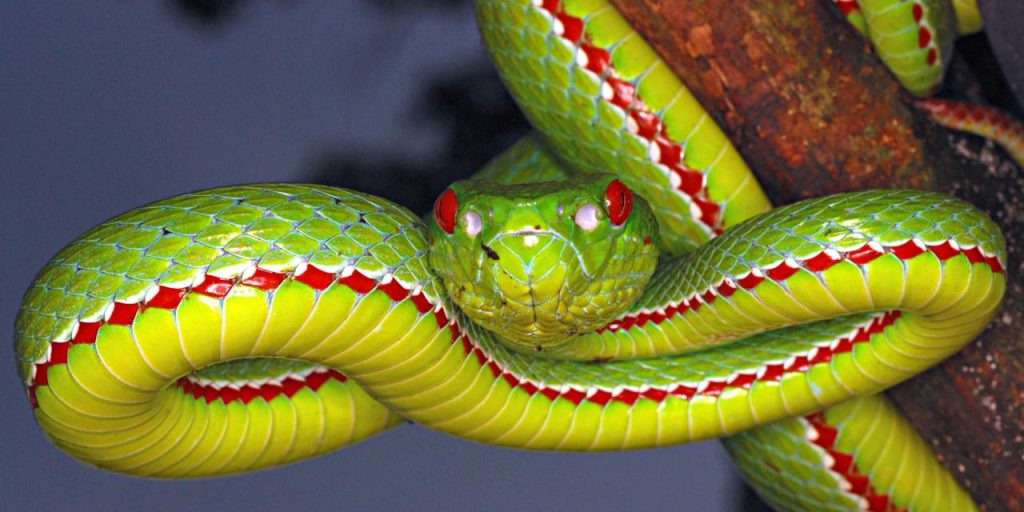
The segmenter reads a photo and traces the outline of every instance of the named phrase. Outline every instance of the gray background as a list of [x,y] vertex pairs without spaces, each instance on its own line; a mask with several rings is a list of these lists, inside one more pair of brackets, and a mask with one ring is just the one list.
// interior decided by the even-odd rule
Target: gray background
[[[19,299],[36,270],[65,243],[94,224],[132,207],[175,194],[212,186],[259,181],[325,181],[355,187],[377,179],[350,166],[334,172],[325,162],[340,154],[371,162],[384,157],[429,169],[445,139],[442,131],[416,119],[418,79],[483,58],[468,6],[445,11],[413,10],[397,15],[370,7],[367,2],[252,2],[237,10],[232,22],[214,30],[188,19],[169,3],[150,0],[131,2],[4,2],[0,8],[0,182],[2,226],[0,325],[10,336]],[[742,492],[717,442],[640,452],[604,454],[533,453],[479,446],[409,425],[343,451],[289,467],[231,478],[182,482],[148,481],[123,477],[82,466],[49,445],[36,427],[7,349],[0,380],[0,508],[8,510],[264,510],[272,508],[350,510],[721,510],[734,508]],[[428,175],[404,175],[405,190],[373,190],[393,199],[418,195],[425,205],[442,185]]]

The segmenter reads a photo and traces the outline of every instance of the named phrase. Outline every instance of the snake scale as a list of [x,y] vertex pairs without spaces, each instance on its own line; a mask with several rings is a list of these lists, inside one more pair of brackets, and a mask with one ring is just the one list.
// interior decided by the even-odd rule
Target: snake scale
[[[476,11],[484,40],[508,88],[536,129],[469,181],[454,184],[440,196],[428,221],[386,200],[351,190],[296,184],[245,185],[195,192],[150,204],[107,221],[71,243],[47,264],[25,295],[15,330],[18,367],[36,418],[52,442],[79,460],[108,470],[154,477],[194,477],[236,473],[292,462],[349,445],[408,420],[466,439],[528,449],[615,451],[723,437],[741,472],[779,510],[969,510],[975,507],[895,409],[876,393],[937,363],[973,339],[996,311],[1006,285],[1004,241],[996,225],[972,206],[948,197],[919,191],[869,191],[826,197],[773,209],[735,148],[658,56],[605,0],[477,0]],[[949,50],[945,36],[923,41],[920,31],[955,19],[936,2],[836,1],[864,33],[882,31],[880,55],[918,62],[903,81],[915,92],[933,89]]]

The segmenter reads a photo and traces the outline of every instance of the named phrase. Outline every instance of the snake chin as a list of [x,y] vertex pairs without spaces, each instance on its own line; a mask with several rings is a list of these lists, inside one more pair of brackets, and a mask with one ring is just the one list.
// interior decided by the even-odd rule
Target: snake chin
[[656,267],[658,252],[651,239],[657,238],[658,225],[648,204],[611,175],[589,175],[564,181],[505,187],[488,182],[474,181],[455,183],[437,201],[431,236],[430,262],[457,306],[475,323],[495,333],[507,344],[523,351],[538,352],[563,344],[576,335],[598,329],[624,312],[636,299]]

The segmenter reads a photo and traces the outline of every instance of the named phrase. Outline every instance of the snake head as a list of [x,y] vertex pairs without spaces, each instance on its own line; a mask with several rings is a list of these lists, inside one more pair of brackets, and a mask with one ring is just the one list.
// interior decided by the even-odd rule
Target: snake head
[[636,300],[652,274],[657,261],[657,224],[648,203],[611,175],[589,174],[565,181],[503,186],[481,181],[456,182],[436,200],[431,233],[430,264],[442,278],[449,295],[466,315],[510,343],[538,350],[561,343],[576,334],[595,330],[618,316]]

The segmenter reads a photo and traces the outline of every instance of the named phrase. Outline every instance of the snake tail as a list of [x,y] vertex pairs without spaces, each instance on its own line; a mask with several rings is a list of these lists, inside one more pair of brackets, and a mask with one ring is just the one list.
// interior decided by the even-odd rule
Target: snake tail
[[[349,190],[311,185],[265,184],[212,189],[158,201],[105,222],[69,244],[42,269],[24,297],[14,333],[18,370],[35,418],[53,443],[81,461],[109,470],[148,477],[200,477],[256,470],[327,453],[408,421],[472,441],[525,449],[592,451],[646,448],[721,437],[744,475],[772,505],[785,510],[969,510],[974,506],[880,392],[938,363],[971,341],[997,312],[1007,281],[1005,241],[995,224],[977,209],[952,198],[921,191],[864,191],[809,200],[774,210],[734,146],[666,65],[606,0],[478,0],[474,5],[485,43],[513,96],[538,130],[499,157],[478,176],[519,187],[456,183],[438,200],[435,227],[388,200]],[[838,6],[876,42],[877,51],[915,92],[931,90],[947,58],[952,25],[972,26],[932,0],[898,2],[863,0]],[[520,317],[555,325],[545,343],[506,344],[500,317],[495,333],[474,322],[456,305],[462,299],[484,317],[515,292],[524,298],[513,305]],[[546,303],[579,304],[608,300],[591,333],[534,315]],[[521,185],[557,179],[599,188],[590,198],[553,196],[556,185]],[[470,261],[484,262],[503,292],[472,294],[481,274]],[[590,289],[572,280],[566,258],[578,258],[583,274],[608,276]],[[608,247],[620,240],[636,250],[601,258],[585,247]],[[554,227],[562,227],[594,245],[584,246]],[[629,234],[639,224],[660,229]],[[643,275],[631,267],[644,259]]]
[[[718,146],[713,123],[660,58],[606,1],[523,1],[477,0],[477,17],[493,60],[517,102],[540,133],[514,148],[514,166],[528,162],[548,168],[552,161],[570,162],[573,168],[584,171],[618,169],[624,180],[647,197],[646,183],[659,190],[651,198],[663,229],[682,242],[665,244],[674,252],[687,252],[744,219],[770,207],[752,176],[726,140]],[[629,314],[596,333],[583,336],[568,349],[549,355],[582,361],[651,356],[695,348],[693,331],[703,331],[709,316],[700,316],[705,300],[731,293],[738,283],[729,280],[703,289],[680,289],[656,284]],[[942,2],[874,2],[865,5],[879,42],[878,50],[900,69],[901,79],[919,95],[936,88],[950,54],[952,15]],[[802,352],[794,347],[786,361],[716,376],[713,363],[699,368],[703,373],[694,388],[715,394],[731,387],[806,366],[805,362],[832,356],[831,348],[845,346],[844,339],[860,339],[879,319],[865,319],[863,324],[850,326],[854,334],[833,333],[832,341],[821,341]],[[867,495],[888,495],[887,489],[905,489],[908,472],[900,472],[903,482],[854,487],[871,490],[832,502],[818,491],[801,501],[771,501],[782,510],[860,510],[883,502]],[[945,475],[932,486],[921,482],[920,496],[907,502],[908,492],[895,492],[892,506],[920,509],[920,503],[946,503],[954,510],[970,510],[970,498]],[[857,1],[838,2],[840,9],[858,20],[864,34],[870,27]],[[974,28],[981,24],[973,1],[957,2],[957,22],[965,32],[963,13],[974,14]],[[806,466],[797,460],[792,467],[783,464],[787,459],[775,459],[778,472],[806,476]],[[847,421],[837,426],[840,436],[856,445],[861,433]],[[826,466],[818,463],[837,493],[847,493]],[[779,277],[799,265],[770,263]],[[696,226],[674,219],[688,206]],[[743,472],[769,471],[753,457],[745,458],[752,466]],[[869,460],[857,462],[862,476],[875,474]],[[765,277],[762,270],[744,276],[749,284]],[[815,449],[806,437],[793,438],[807,450]],[[688,323],[678,322],[678,311],[695,317]],[[784,335],[811,336],[805,331],[789,330]],[[674,282],[655,276],[654,283]],[[896,465],[895,456],[881,465]],[[595,398],[602,402],[608,398],[599,392]],[[859,408],[850,414],[857,416],[867,409]],[[707,214],[732,213],[718,218]],[[731,350],[728,358],[742,351]]]
[[1024,168],[1024,124],[1001,110],[991,107],[945,99],[927,99],[916,102],[917,106],[927,113],[932,120],[947,127],[981,136],[992,140],[1003,148],[1020,167]]

